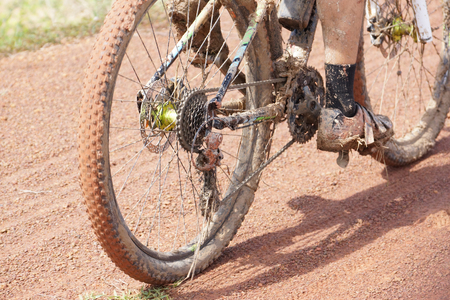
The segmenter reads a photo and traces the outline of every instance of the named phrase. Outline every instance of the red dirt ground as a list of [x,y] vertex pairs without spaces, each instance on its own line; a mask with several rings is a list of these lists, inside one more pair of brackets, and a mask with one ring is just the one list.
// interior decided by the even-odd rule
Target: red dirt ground
[[[253,205],[236,237],[218,260],[202,274],[169,291],[173,299],[450,299],[450,120],[448,119],[435,147],[423,160],[405,168],[386,168],[369,158],[352,155],[348,169],[340,169],[335,162],[335,155],[318,151],[314,142],[303,145],[294,145],[265,171]],[[84,207],[78,181],[76,145],[76,132],[83,73],[94,39],[88,38],[74,43],[47,47],[35,52],[20,53],[0,60],[0,233],[0,299],[76,299],[81,294],[94,292],[112,295],[114,291],[139,289],[143,284],[131,279],[114,266],[95,240]],[[278,148],[290,139],[286,128],[282,125],[274,143]],[[320,52],[311,61],[320,62]]]

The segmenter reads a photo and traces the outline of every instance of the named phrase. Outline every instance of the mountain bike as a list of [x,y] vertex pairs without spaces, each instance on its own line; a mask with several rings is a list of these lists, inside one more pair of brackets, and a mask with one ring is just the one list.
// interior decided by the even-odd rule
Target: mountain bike
[[[117,0],[111,9],[98,36],[86,72],[81,103],[78,137],[80,178],[87,211],[98,240],[113,262],[124,272],[137,280],[157,284],[169,283],[200,272],[213,262],[234,237],[253,201],[263,169],[294,143],[306,143],[314,137],[323,101],[324,88],[321,74],[308,64],[318,20],[314,1],[305,1],[303,19],[304,26],[290,32],[282,30],[277,15],[277,5],[273,1],[235,0]],[[449,1],[427,0],[433,40],[425,44],[420,41],[412,3],[408,0],[389,0],[376,2],[376,14],[368,18],[370,33],[361,34],[354,91],[356,101],[369,109],[389,116],[394,123],[395,137],[382,147],[361,148],[361,153],[370,155],[380,162],[394,166],[403,166],[422,158],[433,145],[446,119],[450,103],[448,87],[449,55]],[[277,124],[287,122],[292,139],[275,152],[271,146]]]

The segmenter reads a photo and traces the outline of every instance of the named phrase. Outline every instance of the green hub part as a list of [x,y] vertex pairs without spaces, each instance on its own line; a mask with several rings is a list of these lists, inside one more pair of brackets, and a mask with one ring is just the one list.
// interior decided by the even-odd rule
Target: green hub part
[[401,17],[398,17],[393,20],[392,24],[391,33],[390,33],[394,42],[398,42],[401,40],[402,36],[409,36],[413,37],[415,43],[416,42],[418,41],[415,26],[412,24],[405,23]]
[[159,104],[155,110],[151,109],[151,118],[152,122],[151,127],[154,128],[158,128],[162,130],[169,131],[173,130],[175,128],[177,115],[176,110],[172,102],[166,102],[163,104]]

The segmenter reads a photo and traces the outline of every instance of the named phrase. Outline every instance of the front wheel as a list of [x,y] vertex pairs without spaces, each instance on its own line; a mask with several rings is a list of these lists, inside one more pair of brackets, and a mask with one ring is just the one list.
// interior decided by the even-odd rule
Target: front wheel
[[389,1],[378,1],[380,11],[379,20],[373,25],[382,35],[380,47],[372,46],[369,33],[365,33],[360,49],[358,68],[355,83],[355,99],[364,99],[371,104],[374,112],[388,116],[393,121],[395,136],[386,145],[385,149],[373,153],[373,157],[380,161],[393,166],[402,166],[413,162],[421,158],[434,146],[436,138],[443,127],[450,105],[450,93],[448,89],[449,53],[449,17],[450,9],[448,1],[432,0],[427,2],[428,10],[432,31],[433,41],[423,44],[418,40],[414,12],[411,1],[401,0]]
[[[207,1],[172,1],[166,2],[117,0],[108,15],[98,37],[87,69],[81,105],[79,128],[79,164],[82,189],[90,220],[100,243],[114,263],[132,278],[149,283],[168,283],[203,270],[217,257],[233,238],[252,202],[259,181],[255,178],[230,197],[225,197],[235,191],[236,186],[263,163],[267,155],[271,131],[268,123],[256,125],[239,131],[223,131],[223,158],[221,166],[207,172],[199,172],[193,167],[191,150],[190,145],[195,145],[193,137],[203,120],[202,109],[207,95],[195,98],[195,103],[183,103],[194,90],[220,86],[223,70],[228,67],[247,25],[248,12],[254,11],[255,3],[234,1],[215,3],[210,18],[160,78],[148,83],[158,68],[170,58],[169,53],[205,5]],[[235,83],[260,81],[271,78],[270,64],[274,55],[269,44],[274,37],[268,38],[264,23],[259,29],[247,53],[242,69],[233,80]],[[242,99],[242,105],[227,113],[264,106],[272,101],[272,86],[249,87],[244,93],[228,92],[224,101]]]

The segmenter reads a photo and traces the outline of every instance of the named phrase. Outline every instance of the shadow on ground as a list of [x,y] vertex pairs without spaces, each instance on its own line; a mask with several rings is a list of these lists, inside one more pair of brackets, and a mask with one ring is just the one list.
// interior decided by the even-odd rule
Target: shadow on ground
[[[450,177],[450,164],[438,166],[423,166],[417,170],[417,163],[403,168],[388,168],[389,184],[382,184],[355,194],[348,198],[340,201],[330,200],[314,195],[303,195],[292,199],[286,203],[293,211],[304,214],[303,221],[282,230],[261,235],[225,249],[222,256],[197,278],[214,276],[214,270],[226,264],[233,262],[241,272],[263,266],[265,271],[257,275],[245,278],[237,284],[229,285],[225,287],[202,289],[194,291],[181,291],[173,290],[173,297],[191,298],[195,299],[201,293],[209,299],[213,299],[267,286],[307,273],[336,261],[371,243],[394,228],[419,224],[429,215],[440,210],[449,210],[450,204],[443,198],[450,193],[448,182]],[[428,156],[448,153],[450,149],[450,136],[440,140]],[[293,251],[282,251],[303,239],[305,246]],[[437,196],[435,191],[440,191]],[[195,279],[191,284],[195,285]]]

